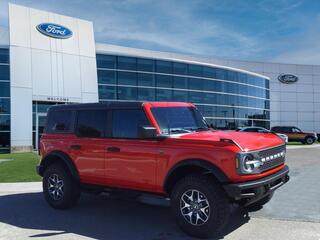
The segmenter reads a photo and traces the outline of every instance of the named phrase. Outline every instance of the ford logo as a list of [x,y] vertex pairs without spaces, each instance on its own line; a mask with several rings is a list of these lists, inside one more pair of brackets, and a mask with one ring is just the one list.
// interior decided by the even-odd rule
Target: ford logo
[[71,30],[64,26],[52,23],[42,23],[36,26],[36,27],[39,32],[45,35],[50,37],[62,39],[66,39],[72,37],[73,34]]
[[281,74],[278,76],[278,80],[283,83],[287,84],[291,84],[296,82],[298,81],[298,77],[292,74]]

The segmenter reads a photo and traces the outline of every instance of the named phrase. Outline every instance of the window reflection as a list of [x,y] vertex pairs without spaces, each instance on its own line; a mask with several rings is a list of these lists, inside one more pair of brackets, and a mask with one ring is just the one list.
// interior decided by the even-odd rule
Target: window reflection
[[[97,54],[98,77],[99,89],[99,97],[100,101],[113,100],[132,100],[155,101],[179,101],[196,103],[198,108],[210,121],[216,128],[225,129],[230,129],[236,127],[256,125],[268,128],[270,116],[270,112],[264,109],[270,109],[269,92],[269,80],[261,78],[257,76],[231,70],[221,68],[178,62],[119,56]],[[0,86],[0,97],[8,95],[9,91],[9,84]],[[0,112],[3,105],[0,100]],[[112,86],[117,84],[126,86]],[[0,62],[1,60],[1,50],[0,52]],[[2,73],[3,77],[7,73]],[[179,90],[177,89],[183,89],[188,91]]]

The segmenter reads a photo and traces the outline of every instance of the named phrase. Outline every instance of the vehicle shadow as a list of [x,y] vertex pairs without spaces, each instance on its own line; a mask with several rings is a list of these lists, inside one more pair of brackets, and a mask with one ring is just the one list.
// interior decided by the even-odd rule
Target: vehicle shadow
[[[24,193],[10,195],[0,196],[0,222],[14,226],[19,228],[41,230],[41,234],[26,236],[32,238],[41,238],[69,233],[73,233],[82,236],[98,239],[128,239],[132,240],[137,239],[155,240],[176,239],[192,239],[180,231],[174,220],[169,207],[163,206],[156,206],[123,199],[83,194],[77,206],[71,209],[62,211],[50,208],[44,200],[42,193]],[[247,212],[240,208],[234,208],[231,217],[231,221],[218,239],[222,238],[249,221],[249,217]]]

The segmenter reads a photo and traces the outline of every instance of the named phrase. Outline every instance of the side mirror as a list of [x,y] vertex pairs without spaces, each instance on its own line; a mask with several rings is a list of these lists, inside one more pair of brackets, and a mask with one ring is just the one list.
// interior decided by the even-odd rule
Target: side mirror
[[157,138],[157,129],[155,127],[145,126],[142,126],[138,127],[138,134],[140,138],[144,138],[148,139]]

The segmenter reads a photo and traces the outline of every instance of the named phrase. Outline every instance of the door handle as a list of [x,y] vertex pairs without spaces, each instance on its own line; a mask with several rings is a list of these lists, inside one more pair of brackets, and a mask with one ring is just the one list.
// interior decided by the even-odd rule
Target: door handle
[[107,150],[107,152],[112,152],[113,153],[120,152],[120,148],[116,147],[108,147]]
[[75,150],[80,150],[81,149],[81,145],[72,145],[71,144],[70,149]]

